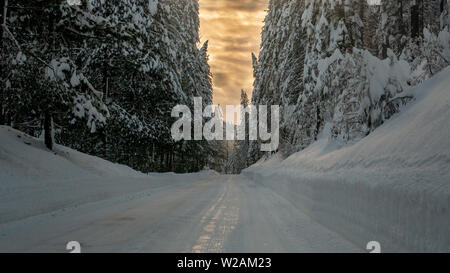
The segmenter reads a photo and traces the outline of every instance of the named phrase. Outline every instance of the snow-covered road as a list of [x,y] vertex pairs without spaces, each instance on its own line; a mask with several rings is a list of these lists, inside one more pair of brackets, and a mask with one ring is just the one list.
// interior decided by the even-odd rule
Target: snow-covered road
[[[77,241],[81,243],[82,252],[361,252],[365,246],[355,246],[337,234],[318,224],[285,199],[271,190],[242,176],[222,176],[211,173],[194,175],[161,175],[160,179],[171,181],[170,183],[149,183],[147,188],[100,201],[73,206],[66,206],[58,210],[6,222],[0,224],[0,252],[67,252],[65,248],[68,241]],[[132,178],[120,178],[125,183],[133,183]]]

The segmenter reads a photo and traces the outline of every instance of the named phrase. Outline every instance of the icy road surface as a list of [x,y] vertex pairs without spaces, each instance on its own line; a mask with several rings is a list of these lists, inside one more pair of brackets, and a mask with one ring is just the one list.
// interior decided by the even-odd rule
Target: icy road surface
[[[100,201],[64,207],[58,210],[0,223],[0,252],[67,252],[66,245],[69,241],[80,241],[82,252],[235,252],[362,252],[366,245],[355,246],[337,234],[317,223],[288,201],[273,191],[257,183],[242,176],[222,176],[211,173],[189,175],[161,175],[155,178],[149,177],[148,187]],[[140,183],[144,178],[119,178],[124,183],[134,183],[133,179],[138,179]]]

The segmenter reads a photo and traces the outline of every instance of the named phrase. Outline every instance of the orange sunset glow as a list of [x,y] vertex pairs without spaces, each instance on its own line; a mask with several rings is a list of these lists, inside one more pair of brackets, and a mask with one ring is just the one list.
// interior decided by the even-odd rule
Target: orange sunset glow
[[214,99],[214,103],[222,106],[239,104],[240,100],[240,90],[245,89],[250,97],[251,95],[253,80],[253,72],[251,54],[253,52],[257,55],[259,52],[261,36],[261,32],[268,4],[268,0],[200,0],[200,33],[202,42],[209,40],[209,51],[211,71],[213,75]]

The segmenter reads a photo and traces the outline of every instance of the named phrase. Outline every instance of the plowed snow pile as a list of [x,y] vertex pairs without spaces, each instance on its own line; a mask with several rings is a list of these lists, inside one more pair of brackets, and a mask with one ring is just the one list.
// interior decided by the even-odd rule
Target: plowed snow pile
[[326,138],[321,139],[305,150],[293,155],[285,160],[275,157],[271,160],[259,163],[244,171],[244,175],[251,177],[278,192],[312,217],[328,227],[337,231],[360,246],[363,242],[376,241],[381,243],[382,251],[450,251],[450,68],[447,69],[415,89],[416,100],[405,107],[402,112],[362,140],[351,144],[342,144]]

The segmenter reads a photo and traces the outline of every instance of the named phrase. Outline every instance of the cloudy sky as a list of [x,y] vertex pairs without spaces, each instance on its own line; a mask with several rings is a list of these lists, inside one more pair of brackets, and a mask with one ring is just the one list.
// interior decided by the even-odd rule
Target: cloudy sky
[[213,74],[214,92],[214,103],[222,106],[229,105],[239,104],[240,96],[240,90],[244,89],[251,95],[253,80],[251,54],[253,51],[257,55],[260,45],[260,36],[269,0],[200,0],[200,19],[201,21],[200,32],[202,42],[209,39],[209,50],[211,70]]

